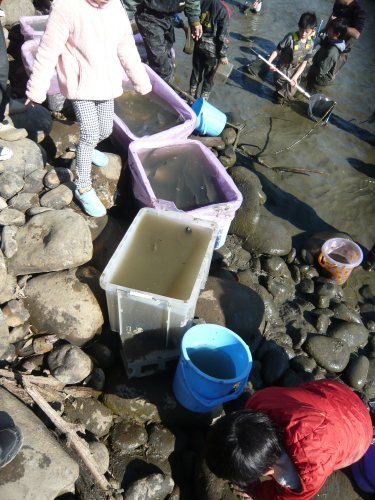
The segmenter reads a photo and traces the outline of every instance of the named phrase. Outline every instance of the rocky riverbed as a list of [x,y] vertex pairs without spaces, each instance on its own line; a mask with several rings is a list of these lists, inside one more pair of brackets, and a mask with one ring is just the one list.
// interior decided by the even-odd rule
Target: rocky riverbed
[[[104,293],[98,278],[136,213],[124,152],[116,150],[110,143],[102,144],[102,149],[109,152],[109,166],[93,170],[94,185],[109,214],[97,220],[85,216],[74,202],[71,189],[74,178],[74,144],[78,139],[78,129],[73,120],[52,121],[46,108],[25,109],[20,101],[14,101],[11,115],[18,127],[26,127],[29,137],[2,143],[12,148],[14,156],[0,165],[0,409],[11,414],[24,435],[24,446],[12,462],[0,470],[0,498],[15,499],[49,499],[104,499],[98,477],[94,480],[67,434],[67,423],[83,438],[78,447],[93,460],[98,475],[125,499],[170,499],[235,500],[237,496],[228,483],[211,475],[201,458],[209,422],[223,411],[233,411],[253,392],[269,385],[290,386],[324,378],[338,379],[356,391],[366,404],[375,398],[375,276],[357,267],[344,287],[323,274],[316,261],[323,241],[334,236],[351,237],[369,247],[374,234],[369,223],[358,240],[353,220],[341,225],[341,213],[337,213],[337,224],[327,224],[312,217],[310,225],[293,225],[283,210],[288,199],[270,184],[269,173],[259,172],[249,157],[255,152],[234,147],[236,131],[228,126],[220,138],[204,140],[223,163],[245,199],[233,222],[225,245],[214,253],[207,282],[197,302],[196,321],[225,325],[240,335],[250,347],[254,363],[244,395],[236,402],[205,415],[190,413],[178,404],[171,389],[174,369],[141,379],[128,379],[121,363],[119,336],[110,331]],[[9,13],[12,96],[21,99],[25,77],[19,55],[22,39],[16,25],[20,15],[34,14],[32,2],[25,0],[3,0],[3,6]],[[366,498],[354,489],[346,473],[338,472],[330,479],[316,498]],[[280,183],[293,182],[302,191],[309,179],[316,192],[322,189],[313,176],[278,172]],[[28,391],[32,386],[55,412],[48,419]],[[238,146],[248,143],[245,131],[239,138]],[[231,115],[231,121],[243,122],[239,113]],[[334,213],[340,210],[338,198],[334,196]],[[283,140],[290,142],[287,130]],[[180,75],[186,70],[182,62]]]

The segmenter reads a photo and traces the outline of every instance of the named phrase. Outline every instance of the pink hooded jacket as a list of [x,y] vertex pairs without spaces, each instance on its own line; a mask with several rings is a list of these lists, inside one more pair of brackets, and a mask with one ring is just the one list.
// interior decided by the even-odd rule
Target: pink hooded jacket
[[111,0],[99,7],[94,0],[54,0],[48,23],[37,53],[31,76],[28,82],[26,94],[29,99],[41,104],[45,99],[50,82],[56,68],[60,88],[63,95],[71,100],[108,100],[119,96],[123,93],[122,84],[124,68],[137,93],[146,94],[152,90],[151,83],[137,51],[128,17],[119,0]]

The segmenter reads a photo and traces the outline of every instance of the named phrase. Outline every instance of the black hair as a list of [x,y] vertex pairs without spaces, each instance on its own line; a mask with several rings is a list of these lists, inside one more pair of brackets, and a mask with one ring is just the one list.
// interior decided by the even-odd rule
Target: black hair
[[348,24],[346,19],[342,18],[337,18],[333,20],[330,23],[328,28],[336,35],[337,35],[339,39],[343,39],[346,36]]
[[242,410],[227,415],[216,421],[209,431],[206,446],[206,463],[210,470],[219,477],[229,480],[243,490],[247,489],[273,466],[282,453],[282,434],[270,417],[263,413],[250,410]]
[[306,29],[311,29],[316,28],[317,24],[317,20],[316,16],[314,12],[306,12],[302,14],[298,23],[299,28]]

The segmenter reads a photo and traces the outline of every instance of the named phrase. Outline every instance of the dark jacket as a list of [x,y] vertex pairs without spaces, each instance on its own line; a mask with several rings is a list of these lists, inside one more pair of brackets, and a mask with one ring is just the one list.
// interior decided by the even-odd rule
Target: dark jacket
[[[344,5],[337,3],[334,4],[332,12],[332,15],[338,18],[342,18],[347,21],[348,27],[357,29],[361,33],[364,27],[366,18],[366,14],[357,0],[353,0],[349,5]],[[344,39],[346,43],[346,47],[345,52],[350,52],[351,49],[356,39],[347,35]]]
[[270,387],[256,392],[246,403],[245,408],[268,414],[275,423],[283,432],[284,449],[295,466],[302,488],[299,492],[282,486],[273,479],[261,483],[258,487],[255,497],[259,500],[310,500],[320,489],[330,474],[359,460],[367,450],[372,440],[372,425],[369,412],[358,396],[342,383],[326,380],[303,384],[292,388]]
[[308,77],[311,82],[322,86],[331,84],[333,82],[335,75],[335,71],[334,71],[340,55],[345,49],[345,42],[341,40],[334,41],[332,40],[326,39],[322,41],[321,46],[314,56],[312,65],[309,71]]
[[150,10],[169,15],[175,13],[179,12],[184,11],[187,17],[190,24],[196,24],[199,22],[200,10],[200,0],[188,0],[184,1],[174,0],[143,0],[141,6],[143,6]]
[[213,57],[220,58],[226,57],[229,43],[229,9],[219,0],[201,0],[201,12],[200,21],[202,26],[203,32],[202,38],[196,43],[200,50]]

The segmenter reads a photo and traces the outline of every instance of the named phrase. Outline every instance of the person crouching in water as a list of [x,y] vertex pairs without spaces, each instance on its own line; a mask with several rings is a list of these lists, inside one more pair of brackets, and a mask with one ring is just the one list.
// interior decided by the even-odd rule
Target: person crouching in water
[[105,166],[108,162],[107,156],[93,148],[112,133],[114,110],[114,99],[123,93],[122,82],[124,69],[137,92],[147,95],[152,89],[152,85],[138,53],[128,17],[119,0],[54,0],[46,28],[36,55],[32,73],[27,85],[27,99],[26,104],[41,103],[45,100],[52,76],[56,67],[59,86],[62,94],[71,101],[80,127],[80,139],[76,152],[76,182],[75,197],[87,214],[98,218],[106,214],[106,210],[92,186],[91,173],[92,162],[98,166]]
[[356,462],[365,454],[371,443],[373,435],[373,428],[369,412],[358,396],[342,383],[326,380],[319,380],[291,388],[271,387],[256,392],[245,404],[246,409],[229,414],[217,420],[209,431],[206,447],[206,464],[215,475],[230,481],[242,491],[245,498],[255,498],[259,500],[309,500],[319,491],[330,474],[337,470],[348,466]]
[[198,97],[199,87],[203,80],[201,95],[204,99],[208,100],[214,84],[214,78],[218,64],[228,64],[227,54],[229,39],[229,26],[230,10],[221,0],[201,0],[201,13],[200,20],[203,30],[203,34],[201,39],[195,42],[193,54],[193,68],[190,81],[190,93],[194,98]]
[[[277,68],[289,77],[292,80],[290,84],[278,74],[275,72],[276,101],[281,104],[293,98],[296,91],[296,87],[307,65],[312,59],[314,43],[313,42],[317,25],[317,19],[315,13],[305,12],[300,18],[298,25],[299,31],[288,33],[269,57],[268,62],[272,64],[274,60],[278,57]],[[272,65],[270,70],[275,71],[276,66]]]
[[313,58],[311,67],[309,69],[307,77],[308,88],[311,92],[316,86],[325,86],[333,84],[336,74],[335,70],[341,55],[345,51],[346,45],[344,40],[347,30],[347,21],[342,18],[337,18],[330,23],[327,29],[327,35],[322,41],[319,49],[315,54]]

